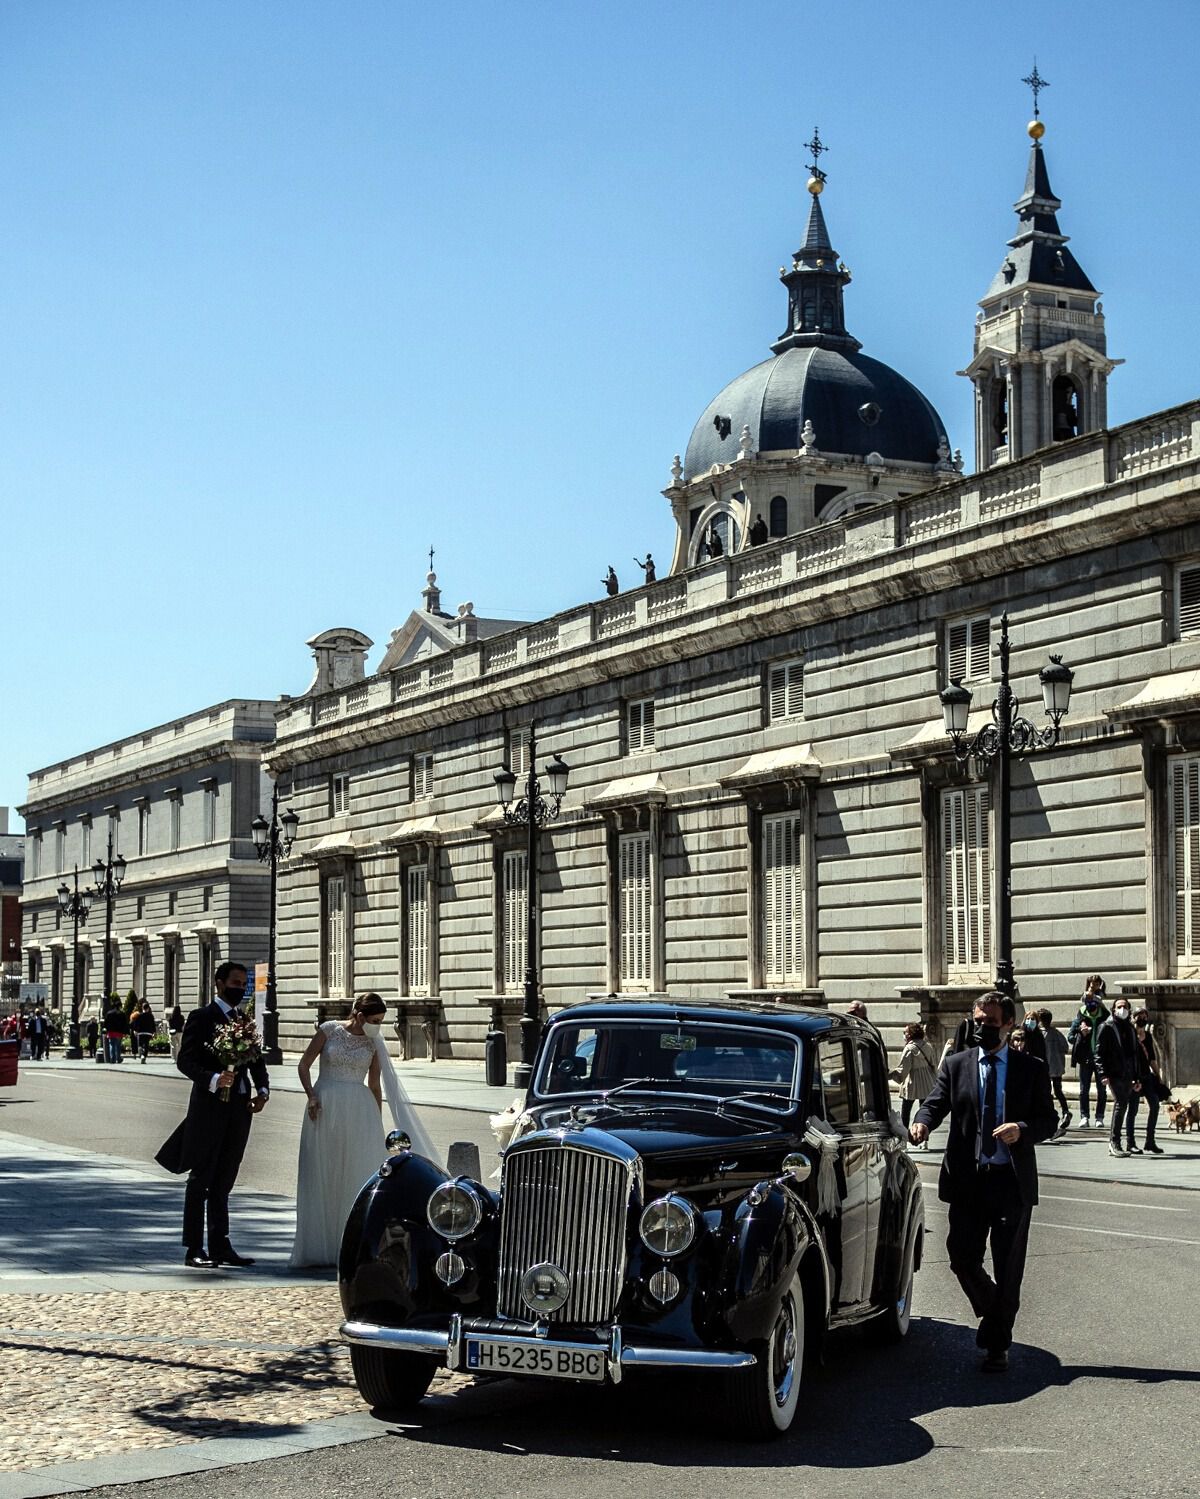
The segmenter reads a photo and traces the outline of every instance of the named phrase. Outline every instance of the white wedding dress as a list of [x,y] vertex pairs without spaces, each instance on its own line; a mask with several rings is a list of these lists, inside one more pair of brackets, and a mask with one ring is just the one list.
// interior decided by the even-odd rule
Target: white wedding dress
[[[366,1084],[372,1058],[383,1046],[368,1035],[356,1036],[338,1021],[326,1021],[319,1028],[326,1038],[319,1056],[319,1076],[313,1090],[321,1106],[315,1121],[305,1112],[301,1133],[297,1189],[297,1226],[289,1267],[336,1264],[344,1224],[362,1186],[376,1171],[385,1157],[385,1128],[378,1103]],[[427,1135],[420,1127],[387,1059],[386,1083],[389,1109],[397,1127],[408,1131],[416,1153],[433,1155]]]

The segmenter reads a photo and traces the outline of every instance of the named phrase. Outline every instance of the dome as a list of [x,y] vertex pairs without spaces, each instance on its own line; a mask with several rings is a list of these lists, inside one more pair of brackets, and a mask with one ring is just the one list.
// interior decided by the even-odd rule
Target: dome
[[684,468],[688,479],[699,477],[714,465],[730,464],[737,456],[742,428],[748,426],[754,452],[796,451],[804,444],[800,433],[806,421],[812,422],[817,452],[864,458],[874,451],[885,459],[931,466],[937,462],[939,442],[947,439],[943,423],[929,401],[897,371],[851,347],[812,345],[787,348],[736,378],[706,407],[689,440]]

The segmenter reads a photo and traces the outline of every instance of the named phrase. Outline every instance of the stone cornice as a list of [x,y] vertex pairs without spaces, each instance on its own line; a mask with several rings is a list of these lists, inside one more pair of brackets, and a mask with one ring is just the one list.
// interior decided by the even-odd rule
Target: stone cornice
[[85,781],[79,780],[78,771],[63,779],[64,785],[42,795],[42,787],[15,810],[28,821],[30,816],[44,817],[61,807],[65,809],[82,802],[91,802],[97,797],[138,787],[150,780],[223,761],[260,761],[270,746],[270,741],[232,740],[214,742],[187,752],[167,756],[150,762],[122,767]]

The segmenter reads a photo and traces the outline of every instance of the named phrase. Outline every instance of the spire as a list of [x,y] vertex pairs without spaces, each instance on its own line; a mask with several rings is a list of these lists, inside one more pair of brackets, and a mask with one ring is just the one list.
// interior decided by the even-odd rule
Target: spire
[[1018,233],[1008,243],[1012,253],[1006,258],[986,294],[983,301],[1034,284],[1058,290],[1095,294],[1094,287],[1067,246],[1068,237],[1061,232],[1057,218],[1061,203],[1052,191],[1042,141],[1047,130],[1040,116],[1038,93],[1049,85],[1037,72],[1036,59],[1032,74],[1022,80],[1034,91],[1034,117],[1027,126],[1031,147],[1023,192],[1014,205],[1019,220]]
[[833,249],[820,201],[828,176],[819,166],[819,158],[828,149],[820,139],[818,130],[814,129],[813,139],[805,145],[812,155],[807,189],[811,197],[809,216],[803,245],[794,253],[791,269],[781,268],[780,279],[788,290],[788,328],[771,347],[776,355],[790,348],[820,346],[854,351],[862,346],[846,331],[842,290],[851,279],[850,274]]

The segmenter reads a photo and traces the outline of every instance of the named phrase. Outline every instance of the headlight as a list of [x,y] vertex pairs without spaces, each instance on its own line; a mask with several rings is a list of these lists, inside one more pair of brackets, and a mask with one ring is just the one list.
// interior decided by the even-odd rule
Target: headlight
[[466,1237],[478,1227],[483,1215],[483,1204],[477,1192],[468,1183],[455,1181],[442,1184],[432,1193],[427,1206],[427,1218],[431,1228],[445,1239],[453,1241]]
[[641,1239],[648,1249],[664,1257],[672,1257],[683,1253],[692,1243],[695,1237],[696,1213],[690,1202],[679,1196],[670,1195],[656,1200],[646,1207],[641,1217],[639,1229]]

